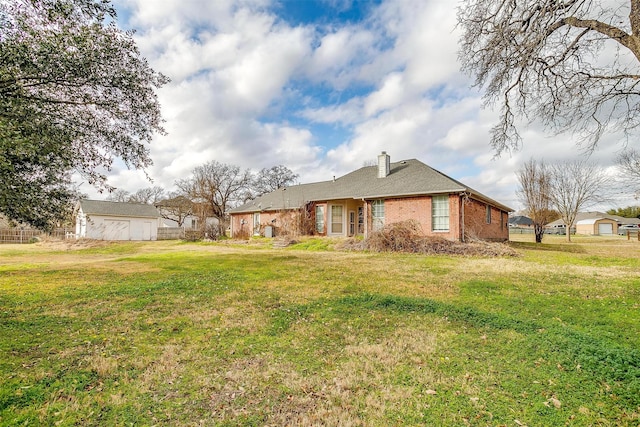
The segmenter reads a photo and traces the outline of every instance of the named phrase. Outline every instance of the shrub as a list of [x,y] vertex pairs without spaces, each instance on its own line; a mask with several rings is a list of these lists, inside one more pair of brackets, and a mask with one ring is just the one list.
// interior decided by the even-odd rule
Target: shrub
[[341,246],[346,249],[365,250],[377,252],[397,252],[431,254],[465,255],[472,256],[518,256],[517,252],[506,244],[475,240],[466,243],[450,240],[437,236],[425,236],[419,224],[415,220],[410,220],[386,225],[383,229],[372,233],[367,239],[360,241],[353,239]]

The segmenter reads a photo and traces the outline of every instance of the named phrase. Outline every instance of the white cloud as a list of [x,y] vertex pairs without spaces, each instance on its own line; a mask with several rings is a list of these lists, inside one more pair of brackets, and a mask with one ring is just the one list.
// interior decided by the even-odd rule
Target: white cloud
[[395,72],[387,76],[384,80],[379,90],[373,93],[365,99],[364,113],[367,117],[377,114],[379,111],[399,106],[406,100],[404,77],[402,73]]
[[306,74],[314,81],[327,82],[338,90],[342,90],[359,80],[360,69],[363,63],[371,61],[378,53],[375,35],[365,28],[349,26],[350,27],[339,28],[321,37],[319,45],[314,51],[305,68]]
[[[171,189],[174,180],[186,177],[194,168],[212,159],[256,170],[282,163],[301,175],[301,182],[330,179],[362,166],[384,150],[395,160],[417,158],[494,198],[517,208],[515,171],[531,157],[554,161],[575,157],[578,151],[569,136],[549,137],[538,124],[522,128],[523,150],[497,158],[489,145],[489,132],[498,117],[495,111],[481,108],[480,94],[469,89],[470,80],[458,71],[457,54],[459,32],[455,28],[457,2],[441,1],[386,0],[370,7],[372,13],[360,22],[324,22],[320,24],[291,25],[274,14],[278,11],[270,0],[163,1],[139,0],[118,0],[128,26],[138,29],[137,43],[154,68],[172,78],[172,82],[158,92],[169,135],[156,137],[150,148],[155,164],[148,171],[155,184]],[[132,192],[152,184],[145,180],[144,172],[117,169],[112,172],[110,183]],[[591,157],[601,165],[612,165],[619,136],[609,134]],[[331,145],[312,132],[317,124],[340,133],[342,143]],[[326,0],[329,5],[345,11],[352,5],[351,0]]]

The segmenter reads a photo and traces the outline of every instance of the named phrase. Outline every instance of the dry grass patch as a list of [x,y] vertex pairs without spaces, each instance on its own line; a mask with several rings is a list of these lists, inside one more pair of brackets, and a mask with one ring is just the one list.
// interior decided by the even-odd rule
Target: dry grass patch
[[572,275],[589,279],[618,279],[640,277],[640,271],[632,267],[610,266],[563,265],[561,269],[555,268],[547,264],[530,262],[519,259],[504,259],[497,262],[491,259],[481,259],[472,258],[461,260],[461,270],[473,271],[486,276],[505,275],[535,275],[556,274],[561,273],[567,275]]
[[[427,320],[416,326],[416,319],[411,320],[412,327],[402,329],[377,341],[369,341],[361,335],[345,335],[346,344],[337,360],[327,361],[327,365],[333,367],[319,375],[304,373],[293,365],[281,360],[274,353],[240,359],[225,367],[209,379],[216,379],[209,386],[211,415],[219,420],[232,420],[240,416],[265,416],[264,425],[345,425],[360,426],[384,423],[388,411],[411,402],[415,402],[428,397],[424,390],[437,389],[442,379],[435,370],[430,369],[430,360],[447,339],[440,327],[441,320]],[[405,384],[397,380],[400,371],[405,371],[415,379],[415,384]],[[308,330],[306,326],[300,325],[290,332],[293,337]],[[264,408],[269,408],[268,413],[263,413]]]
[[[0,278],[2,346],[9,350],[1,368],[6,382],[0,389],[0,424],[203,425],[509,425],[516,418],[529,425],[594,425],[604,418],[610,425],[632,425],[629,417],[637,412],[637,298],[639,274],[636,260],[590,254],[584,246],[548,245],[545,250],[520,244],[521,257],[490,258],[390,253],[346,252],[298,248],[279,250],[231,245],[160,243],[106,247],[101,251],[27,252],[23,256],[52,259],[48,267],[32,266]],[[7,263],[24,264],[22,256],[11,256]],[[20,294],[20,283],[27,283],[28,293]],[[55,259],[69,261],[56,269]],[[85,262],[72,266],[75,255]],[[563,402],[557,409],[552,398]]]

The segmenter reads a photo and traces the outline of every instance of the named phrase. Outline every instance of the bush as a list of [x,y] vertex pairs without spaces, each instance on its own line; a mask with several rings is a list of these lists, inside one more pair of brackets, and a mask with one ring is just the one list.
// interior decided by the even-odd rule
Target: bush
[[387,225],[382,230],[371,233],[369,237],[363,241],[351,240],[342,247],[346,249],[365,250],[377,252],[396,252],[430,254],[462,255],[475,256],[519,256],[516,251],[504,243],[495,243],[478,240],[466,243],[450,240],[437,236],[425,236],[419,224],[415,220],[410,220]]

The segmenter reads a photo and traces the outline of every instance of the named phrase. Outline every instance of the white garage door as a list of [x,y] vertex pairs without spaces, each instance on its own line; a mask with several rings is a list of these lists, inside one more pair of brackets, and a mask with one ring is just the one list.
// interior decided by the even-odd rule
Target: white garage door
[[151,240],[151,222],[144,222],[143,225],[143,233],[142,240],[148,241]]
[[105,227],[104,236],[104,240],[130,240],[130,222],[122,220],[105,220],[104,223]]
[[598,234],[602,235],[605,234],[613,234],[613,224],[609,223],[602,223],[598,224]]

